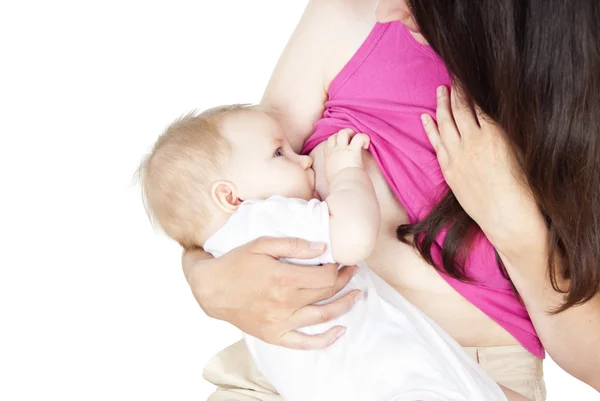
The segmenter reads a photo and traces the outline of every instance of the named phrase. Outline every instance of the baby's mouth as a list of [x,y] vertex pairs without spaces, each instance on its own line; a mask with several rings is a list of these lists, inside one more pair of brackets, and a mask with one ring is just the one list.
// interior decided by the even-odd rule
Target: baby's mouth
[[319,201],[323,201],[322,200],[319,193],[318,193],[316,189],[313,192],[313,198],[315,198],[319,200]]

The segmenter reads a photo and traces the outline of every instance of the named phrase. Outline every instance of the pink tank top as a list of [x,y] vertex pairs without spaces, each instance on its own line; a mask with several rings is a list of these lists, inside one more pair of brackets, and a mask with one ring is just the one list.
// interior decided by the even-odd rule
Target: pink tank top
[[[433,149],[421,125],[420,115],[426,112],[435,117],[436,101],[435,92],[438,85],[450,85],[450,80],[444,65],[431,48],[417,43],[401,22],[377,24],[361,47],[329,86],[329,96],[323,118],[316,123],[315,131],[305,144],[304,153],[308,153],[331,135],[346,127],[368,134],[371,139],[370,150],[394,194],[406,210],[411,223],[424,218],[447,188]],[[510,282],[503,277],[497,265],[493,246],[481,234],[474,242],[466,261],[465,270],[475,282],[465,284],[442,273],[443,278],[464,297],[512,334],[525,348],[538,357],[544,358],[544,350],[525,308],[514,295]],[[441,266],[441,248],[445,234],[441,233],[436,240],[437,246],[432,247],[432,255],[436,265]]]

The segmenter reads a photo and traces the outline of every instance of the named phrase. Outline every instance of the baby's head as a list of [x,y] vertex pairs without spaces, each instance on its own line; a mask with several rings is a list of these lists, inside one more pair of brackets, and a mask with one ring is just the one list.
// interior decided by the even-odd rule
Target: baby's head
[[139,173],[146,208],[151,218],[172,238],[188,249],[200,246],[226,222],[244,200],[263,199],[276,195],[309,200],[314,197],[315,179],[311,157],[295,154],[276,119],[257,106],[233,105],[214,108],[201,113],[191,113],[173,122],[159,138],[153,149],[140,166]]

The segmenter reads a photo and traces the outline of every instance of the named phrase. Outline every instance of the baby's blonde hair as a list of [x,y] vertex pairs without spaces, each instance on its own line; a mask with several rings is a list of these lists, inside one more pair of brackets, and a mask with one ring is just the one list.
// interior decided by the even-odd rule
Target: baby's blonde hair
[[218,173],[230,155],[231,149],[229,142],[221,133],[223,120],[229,115],[255,106],[237,104],[213,108],[200,113],[193,111],[173,122],[158,139],[149,155],[145,157],[138,170],[138,175],[142,190],[142,196],[147,213],[152,223],[158,226],[169,236],[186,249],[190,249],[202,246],[200,238],[204,237],[204,227],[211,217],[209,208],[211,185],[218,178]]

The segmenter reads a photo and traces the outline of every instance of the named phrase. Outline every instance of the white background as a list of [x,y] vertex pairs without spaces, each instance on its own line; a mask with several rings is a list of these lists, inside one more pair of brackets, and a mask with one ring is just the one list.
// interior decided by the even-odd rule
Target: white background
[[[181,272],[179,247],[151,229],[143,209],[138,188],[132,184],[134,173],[143,155],[168,123],[188,110],[235,102],[258,102],[273,67],[306,4],[302,0],[172,1],[23,1],[0,2],[0,339],[0,400],[204,400],[214,387],[201,378],[202,367],[212,354],[239,338],[237,330],[206,317],[193,299]],[[568,376],[548,360],[545,366],[549,400],[600,400],[600,396]]]

